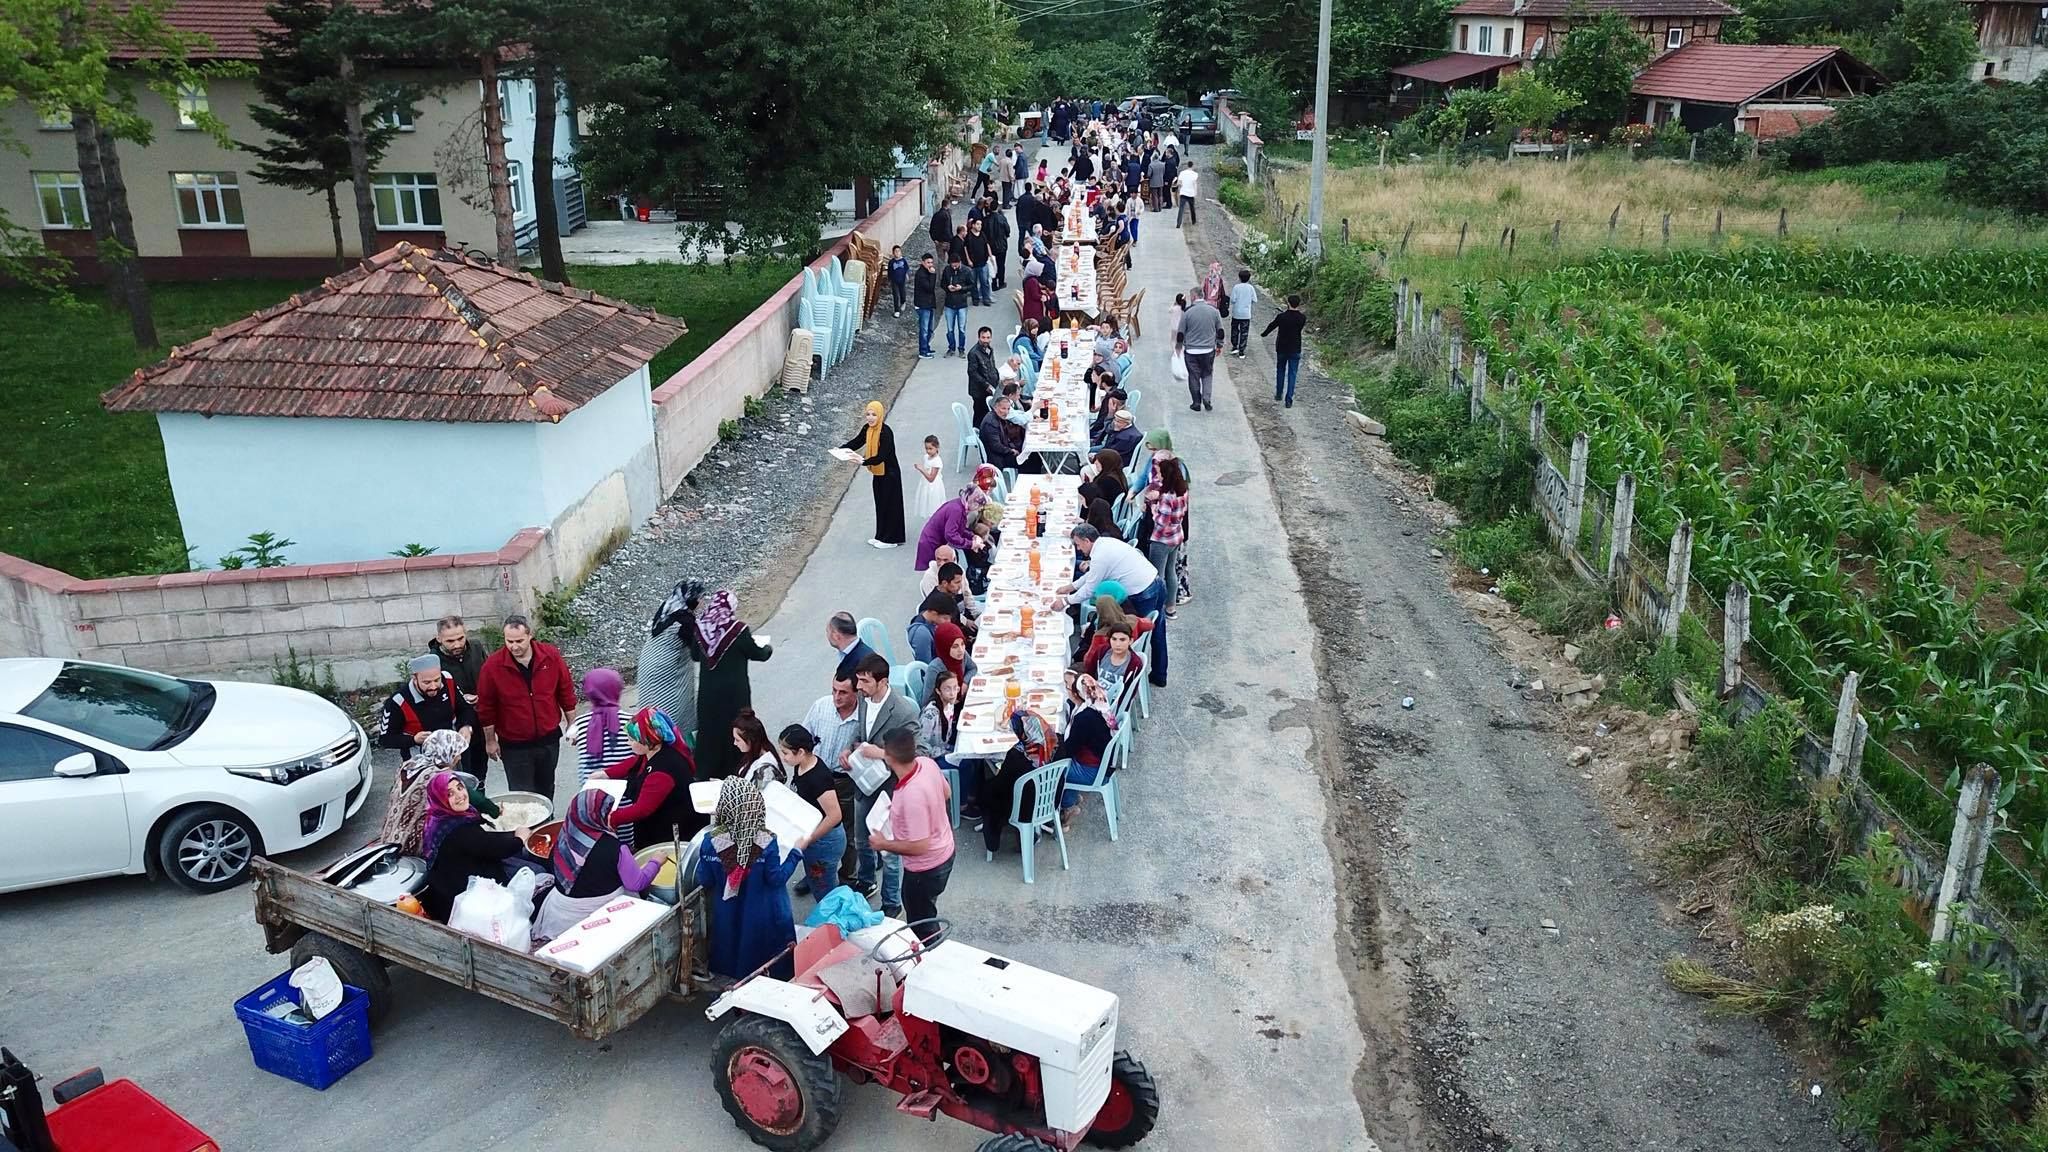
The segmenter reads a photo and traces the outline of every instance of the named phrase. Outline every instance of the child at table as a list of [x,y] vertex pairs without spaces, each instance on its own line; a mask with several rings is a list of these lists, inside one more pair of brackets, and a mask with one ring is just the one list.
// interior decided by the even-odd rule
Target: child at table
[[914,469],[923,481],[919,484],[915,503],[915,513],[920,523],[929,518],[948,499],[943,487],[943,463],[939,438],[932,434],[924,438],[924,459],[914,464]]

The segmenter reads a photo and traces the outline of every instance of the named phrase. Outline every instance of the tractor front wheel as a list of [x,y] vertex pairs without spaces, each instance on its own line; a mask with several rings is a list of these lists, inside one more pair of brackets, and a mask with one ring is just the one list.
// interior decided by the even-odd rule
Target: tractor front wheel
[[1114,1056],[1110,1092],[1083,1141],[1093,1147],[1124,1148],[1138,1143],[1153,1129],[1158,1117],[1160,1103],[1156,1086],[1144,1065],[1125,1052],[1118,1051]]
[[788,1025],[761,1015],[741,1013],[731,1018],[720,1031],[712,1056],[713,1079],[722,1102],[734,1122],[755,1144],[780,1152],[811,1152],[831,1136],[840,1117],[841,1081],[828,1056],[813,1054]]

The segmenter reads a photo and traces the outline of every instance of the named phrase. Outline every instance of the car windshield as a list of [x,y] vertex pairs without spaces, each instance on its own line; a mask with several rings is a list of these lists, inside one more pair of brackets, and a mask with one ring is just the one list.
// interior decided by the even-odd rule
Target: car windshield
[[48,689],[22,710],[24,715],[122,747],[141,750],[154,750],[174,746],[195,731],[210,709],[215,692],[210,686],[133,669],[67,662]]

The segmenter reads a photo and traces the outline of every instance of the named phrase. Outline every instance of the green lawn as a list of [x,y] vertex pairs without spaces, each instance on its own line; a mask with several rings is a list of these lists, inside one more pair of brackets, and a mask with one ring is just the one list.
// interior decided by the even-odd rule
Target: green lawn
[[[154,360],[135,351],[124,318],[108,309],[91,288],[81,293],[82,308],[66,309],[25,290],[0,288],[0,391],[9,406],[8,434],[0,444],[0,550],[88,579],[161,570],[183,543],[153,415],[105,413],[97,398],[129,374]],[[571,279],[582,287],[683,318],[690,333],[655,360],[650,371],[656,385],[725,333],[796,273],[794,264],[722,266],[647,265],[571,268]],[[167,349],[285,298],[305,284],[285,281],[230,281],[199,284],[166,284],[152,287],[158,329]]]

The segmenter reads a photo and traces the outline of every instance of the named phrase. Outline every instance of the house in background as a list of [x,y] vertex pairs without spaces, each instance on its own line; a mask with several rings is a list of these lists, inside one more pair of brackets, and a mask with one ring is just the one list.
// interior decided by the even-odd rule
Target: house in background
[[1790,134],[1833,113],[1833,101],[1870,93],[1885,83],[1875,71],[1838,47],[1795,45],[1739,45],[1697,42],[1658,58],[1637,75],[1631,90],[1638,102],[1630,119],[1661,127],[1674,121],[1691,133],[1720,126],[1764,140]]
[[460,255],[402,244],[323,284],[180,348],[102,397],[108,410],[156,412],[184,538],[202,561],[234,551],[253,532],[271,531],[296,542],[289,559],[300,564],[378,559],[416,543],[446,554],[495,551],[524,528],[548,528],[558,556],[586,558],[652,512],[661,498],[647,362],[686,332],[680,321]]
[[1594,14],[1618,10],[1659,54],[1698,41],[1719,41],[1723,19],[1737,14],[1737,9],[1722,0],[1464,0],[1451,10],[1449,47],[1454,53],[1529,59],[1554,54],[1570,27],[1570,13],[1581,3]]
[[2048,72],[2048,5],[2036,0],[2021,3],[2010,0],[1964,0],[1971,11],[1978,35],[1980,58],[1972,72],[1973,79],[2020,83],[2029,83]]
[[[199,127],[194,114],[203,108],[226,123],[231,140],[258,141],[265,136],[247,112],[258,92],[247,78],[217,78],[170,101],[148,89],[137,91],[140,110],[156,129],[147,148],[123,141],[117,147],[144,272],[152,281],[229,276],[312,277],[334,271],[332,231],[324,195],[260,183],[254,176],[255,155],[223,146]],[[495,248],[495,229],[488,205],[473,207],[458,190],[484,188],[479,127],[481,83],[463,80],[430,92],[411,109],[389,108],[381,114],[399,127],[372,174],[379,251],[405,240],[428,249],[464,243],[488,252]],[[0,137],[20,142],[26,150],[0,149],[0,211],[23,228],[39,228],[45,246],[66,256],[88,277],[97,263],[68,115],[44,117],[22,101],[0,104]],[[584,219],[583,195],[573,167],[573,119],[565,109],[558,118],[556,172],[539,182],[530,171],[535,103],[531,80],[501,81],[516,235],[529,247],[538,235],[533,199],[544,192],[556,197],[565,236]],[[258,33],[271,26],[263,0],[184,0],[165,13],[171,25],[212,41],[205,59],[253,65],[260,57]],[[345,253],[362,258],[351,186],[339,186]],[[476,148],[446,147],[457,135],[476,137]]]
[[1406,113],[1443,103],[1453,91],[1466,88],[1490,89],[1497,86],[1503,75],[1519,67],[1520,61],[1513,57],[1455,52],[1433,59],[1394,67],[1389,70],[1391,87],[1388,103]]

